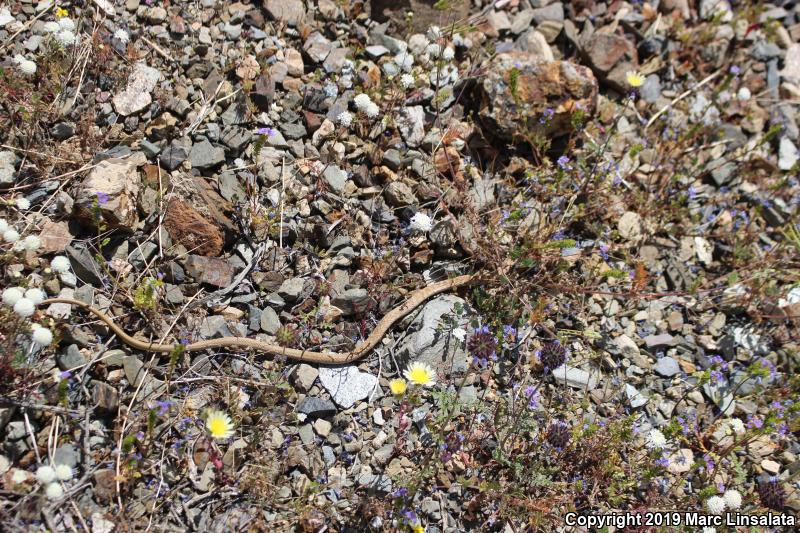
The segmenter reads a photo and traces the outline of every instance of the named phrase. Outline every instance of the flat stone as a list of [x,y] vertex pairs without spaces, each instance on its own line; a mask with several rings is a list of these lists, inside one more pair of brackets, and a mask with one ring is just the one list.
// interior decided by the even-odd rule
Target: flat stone
[[136,113],[148,107],[152,101],[150,93],[155,87],[161,77],[160,72],[156,69],[148,66],[143,63],[137,63],[128,79],[126,87],[123,91],[114,96],[113,100],[114,108],[121,116],[128,116]]
[[562,365],[561,367],[554,369],[551,373],[557,381],[574,388],[592,390],[597,386],[598,380],[597,376],[584,370],[573,367]]
[[296,410],[310,418],[324,418],[332,416],[336,414],[337,410],[334,404],[330,401],[315,397],[307,397],[300,402]]
[[323,180],[335,193],[340,194],[344,192],[347,176],[342,169],[335,165],[328,165],[324,171],[322,177]]
[[232,281],[234,273],[234,267],[226,260],[218,258],[212,258],[195,255],[190,255],[187,259],[185,264],[187,273],[200,283],[206,283],[221,288],[227,287]]
[[671,357],[663,357],[659,358],[653,368],[660,375],[666,377],[671,377],[677,374],[681,371],[680,367],[677,361]]
[[281,326],[280,320],[276,312],[270,307],[265,307],[261,312],[259,323],[261,331],[271,335],[275,334]]
[[304,4],[302,0],[263,0],[264,7],[268,14],[272,19],[280,22],[284,22],[292,26],[297,26],[305,20],[306,13]]
[[663,349],[674,346],[677,342],[675,338],[671,335],[667,333],[656,335],[649,335],[643,339],[648,349]]
[[193,167],[201,170],[216,167],[225,161],[225,153],[223,148],[214,145],[207,140],[201,142],[193,145],[189,154],[189,160]]
[[648,403],[649,399],[644,396],[633,386],[629,384],[625,384],[625,392],[631,407],[636,408],[640,407]]
[[356,402],[365,398],[375,389],[377,382],[377,377],[371,374],[359,371],[355,365],[342,368],[336,368],[324,367],[319,369],[319,379],[321,384],[331,395],[334,402],[341,407],[346,409],[352,406]]
[[96,225],[100,222],[97,218],[98,213],[104,222],[111,228],[123,228],[129,231],[133,231],[138,221],[137,199],[142,185],[138,167],[147,161],[143,153],[138,152],[128,158],[109,158],[98,163],[89,173],[81,184],[75,200],[75,208],[82,219]]
[[320,372],[315,368],[306,364],[299,364],[296,368],[292,375],[292,379],[295,386],[302,392],[308,392],[314,384]]

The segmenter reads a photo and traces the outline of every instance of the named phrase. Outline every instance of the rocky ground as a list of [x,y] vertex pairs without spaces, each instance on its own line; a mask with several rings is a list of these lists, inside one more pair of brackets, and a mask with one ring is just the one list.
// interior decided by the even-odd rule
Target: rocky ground
[[[800,510],[797,378],[800,257],[797,106],[800,101],[800,6],[794,2],[530,0],[262,1],[99,0],[72,2],[13,0],[0,7],[0,460],[0,517],[5,531],[564,531],[567,513],[687,511],[792,517]],[[432,298],[390,329],[376,350],[348,366],[311,365],[239,349],[184,352],[182,345],[204,339],[244,335],[282,346],[351,351],[413,290],[467,272],[476,283]],[[81,300],[105,311],[136,339],[175,345],[168,355],[137,350],[77,305],[40,302],[56,296]]]

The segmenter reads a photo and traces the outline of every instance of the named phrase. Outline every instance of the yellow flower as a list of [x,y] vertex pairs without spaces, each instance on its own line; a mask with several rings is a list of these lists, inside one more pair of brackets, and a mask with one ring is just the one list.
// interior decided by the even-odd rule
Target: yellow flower
[[402,379],[398,378],[390,381],[389,386],[391,391],[393,395],[400,395],[404,394],[407,388],[407,382]]
[[68,16],[68,12],[67,10],[60,7],[57,7],[55,11],[55,18],[60,19]]
[[631,87],[636,88],[642,86],[645,81],[645,79],[643,75],[636,71],[628,71],[626,74],[626,81]]
[[411,526],[413,533],[425,533],[425,529],[420,522]]
[[429,387],[435,384],[436,376],[434,370],[427,364],[419,362],[415,362],[410,364],[404,372],[404,375],[408,380],[417,385]]
[[212,438],[219,439],[227,439],[234,435],[234,428],[233,423],[229,415],[223,412],[215,410],[208,410],[206,414],[206,427]]

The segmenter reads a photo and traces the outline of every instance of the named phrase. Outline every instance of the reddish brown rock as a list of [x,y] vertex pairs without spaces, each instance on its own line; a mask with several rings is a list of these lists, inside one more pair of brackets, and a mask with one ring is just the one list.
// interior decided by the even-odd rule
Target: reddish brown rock
[[579,111],[588,116],[593,114],[597,105],[598,83],[589,68],[564,61],[543,61],[530,54],[521,51],[498,55],[479,87],[481,103],[480,117],[486,134],[507,140],[521,142],[530,139],[532,135],[558,136],[567,134],[573,130],[573,115]]
[[208,217],[202,215],[190,205],[182,200],[174,199],[169,204],[164,221],[164,225],[174,242],[182,245],[190,252],[205,256],[217,256],[221,253],[225,241],[223,233],[218,226],[209,221]]
[[626,73],[637,68],[638,64],[638,55],[632,42],[623,36],[606,33],[595,33],[581,43],[582,54],[588,65],[601,79],[617,90],[627,90]]
[[48,221],[42,229],[39,235],[41,242],[41,247],[40,249],[42,253],[60,253],[64,251],[67,245],[69,245],[73,239],[73,235],[69,232],[68,222],[58,222]]

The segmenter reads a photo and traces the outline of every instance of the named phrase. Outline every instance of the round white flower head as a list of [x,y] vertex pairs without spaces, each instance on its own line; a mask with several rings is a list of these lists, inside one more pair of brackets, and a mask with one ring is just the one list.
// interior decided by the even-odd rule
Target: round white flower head
[[441,30],[438,26],[431,26],[426,33],[427,38],[432,41],[435,41],[441,38],[443,34]]
[[414,57],[409,52],[405,51],[401,51],[394,57],[394,61],[401,70],[410,71],[414,63]]
[[43,465],[38,468],[35,475],[37,479],[41,484],[45,485],[52,482],[56,479],[56,472],[51,466],[47,465]]
[[723,499],[728,508],[733,510],[741,508],[742,503],[742,496],[740,492],[734,489],[728,489],[723,495]]
[[729,420],[729,424],[733,432],[737,434],[741,434],[745,433],[746,429],[744,423],[741,419],[737,418],[732,418]]
[[15,55],[14,60],[17,64],[17,66],[21,73],[27,76],[30,76],[36,73],[37,68],[36,63],[32,61],[27,59],[21,55]]
[[62,46],[70,46],[75,43],[77,39],[75,34],[70,30],[63,30],[56,33],[56,38]]
[[70,271],[70,263],[69,259],[65,256],[55,256],[51,261],[51,267],[55,272],[62,273]]
[[30,317],[34,313],[35,309],[35,305],[30,299],[23,297],[18,300],[14,305],[13,309],[16,314],[21,317],[24,318]]
[[417,212],[410,220],[409,228],[413,231],[426,232],[430,231],[432,228],[432,221],[430,217],[426,214],[421,212]]
[[[31,337],[34,343],[42,347],[48,346],[52,343],[53,335],[51,331],[47,328],[41,327],[37,327],[33,332]],[[65,465],[59,465],[60,467]]]
[[8,243],[13,243],[17,242],[20,238],[19,234],[16,230],[12,229],[7,229],[3,234],[3,239]]
[[338,115],[337,120],[339,124],[346,128],[351,126],[353,117],[351,113],[347,111],[344,111]]
[[750,99],[751,97],[751,91],[746,87],[741,87],[737,93],[737,98],[741,101],[746,101]]
[[52,500],[56,500],[62,497],[64,493],[62,486],[58,483],[51,483],[46,486],[45,490],[45,494],[48,499]]
[[652,429],[649,433],[647,437],[647,447],[651,449],[662,449],[666,444],[666,438],[662,432],[657,429]]
[[402,86],[406,89],[410,88],[411,87],[415,84],[415,79],[413,75],[406,73],[405,73],[400,76],[400,82]]
[[438,58],[441,53],[441,46],[437,43],[432,43],[427,46],[426,50],[429,55],[434,58]]
[[70,481],[73,477],[73,471],[71,467],[65,464],[58,464],[55,468],[55,473],[58,479],[62,481]]
[[725,510],[726,506],[726,502],[722,497],[718,496],[712,496],[706,500],[706,507],[709,513],[717,515],[721,514]]
[[455,338],[461,342],[465,341],[466,335],[466,330],[463,330],[465,329],[459,327],[452,330],[452,333]]
[[14,484],[19,484],[27,481],[28,477],[27,472],[21,469],[15,469],[11,479]]
[[116,30],[113,36],[123,44],[127,44],[128,43],[130,38],[128,33],[123,29],[122,30],[121,28]]
[[9,287],[4,290],[2,294],[2,300],[5,305],[10,306],[14,306],[24,295],[22,288],[16,287]]
[[442,54],[442,58],[447,61],[449,61],[453,59],[455,55],[454,49],[450,47],[446,47],[443,51]]
[[364,114],[369,118],[373,118],[377,117],[380,113],[380,109],[378,105],[371,101],[364,111]]
[[40,248],[41,245],[41,241],[38,236],[32,235],[28,235],[24,240],[24,248],[30,251],[34,251]]
[[44,300],[46,295],[41,289],[37,288],[30,288],[25,292],[24,297],[32,301],[35,305],[39,305]]
[[1,219],[0,217],[0,233],[3,233],[9,229],[9,227],[8,223],[5,219]]
[[15,203],[18,209],[22,210],[26,210],[30,209],[30,201],[23,197],[20,197],[15,200]]
[[45,32],[50,33],[54,33],[60,30],[62,28],[61,27],[58,22],[54,21],[49,21],[44,24],[43,28]]
[[366,93],[361,93],[354,97],[353,101],[355,105],[358,110],[363,112],[372,102],[371,98]]
[[63,30],[74,31],[76,27],[74,22],[71,18],[67,17],[63,17],[58,20],[59,27]]

